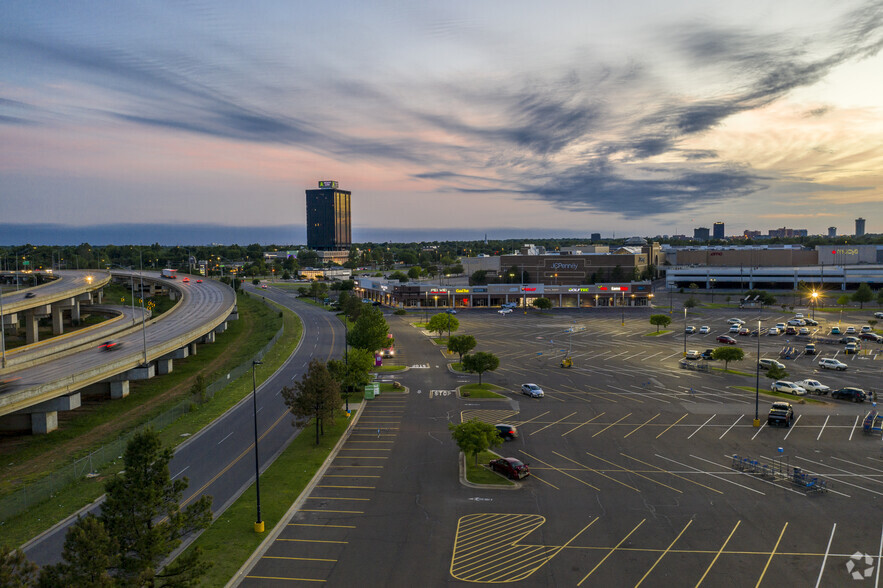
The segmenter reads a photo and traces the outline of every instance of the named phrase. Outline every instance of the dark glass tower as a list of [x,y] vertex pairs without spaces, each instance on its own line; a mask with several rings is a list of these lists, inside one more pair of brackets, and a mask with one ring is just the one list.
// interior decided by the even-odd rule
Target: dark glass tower
[[339,251],[348,250],[352,244],[351,235],[351,215],[350,202],[351,192],[339,189],[337,181],[319,181],[319,189],[306,190],[307,226],[307,247],[319,251]]

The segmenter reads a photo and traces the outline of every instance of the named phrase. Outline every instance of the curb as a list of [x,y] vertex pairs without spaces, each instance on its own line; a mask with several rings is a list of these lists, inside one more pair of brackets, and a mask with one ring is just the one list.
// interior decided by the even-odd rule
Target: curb
[[508,480],[513,485],[498,485],[478,484],[470,482],[466,479],[466,457],[464,453],[460,451],[458,460],[459,468],[459,478],[461,485],[471,488],[489,490],[520,490],[523,484],[517,481]]

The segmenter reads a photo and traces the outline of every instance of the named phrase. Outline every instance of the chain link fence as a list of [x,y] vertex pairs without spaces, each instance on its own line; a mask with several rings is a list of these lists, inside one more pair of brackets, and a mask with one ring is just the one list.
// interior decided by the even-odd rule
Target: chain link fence
[[[39,480],[25,486],[11,494],[0,498],[0,521],[9,519],[25,511],[33,506],[51,498],[59,491],[78,481],[98,476],[98,470],[121,460],[127,444],[135,433],[149,427],[158,431],[166,427],[191,410],[196,401],[188,395],[188,397],[147,422],[115,440],[100,447],[89,454]],[[208,385],[205,390],[205,400],[210,399],[220,390],[251,370],[253,361],[259,361],[269,352],[284,332],[283,326],[265,346],[251,358]]]

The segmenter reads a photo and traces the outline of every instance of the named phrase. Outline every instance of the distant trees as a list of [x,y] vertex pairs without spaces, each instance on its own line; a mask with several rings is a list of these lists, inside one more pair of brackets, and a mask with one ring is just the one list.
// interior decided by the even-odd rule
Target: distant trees
[[665,314],[655,314],[650,316],[649,320],[651,325],[657,326],[657,334],[660,330],[660,327],[666,327],[671,324],[672,320],[670,316]]

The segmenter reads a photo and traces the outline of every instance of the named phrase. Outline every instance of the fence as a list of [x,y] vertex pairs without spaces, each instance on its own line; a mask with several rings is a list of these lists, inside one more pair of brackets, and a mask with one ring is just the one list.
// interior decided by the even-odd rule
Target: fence
[[[0,520],[6,520],[19,514],[31,507],[53,497],[55,493],[77,481],[97,476],[97,469],[113,464],[122,457],[129,439],[137,432],[149,427],[158,430],[165,428],[183,415],[191,411],[193,402],[192,398],[188,397],[145,423],[115,440],[100,447],[89,454],[39,480],[25,486],[11,494],[0,498]],[[272,348],[284,332],[283,326],[265,346],[249,359],[207,386],[205,392],[206,398],[210,398],[227,385],[252,369],[252,361],[261,360]],[[265,301],[268,306],[274,307]]]

